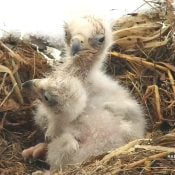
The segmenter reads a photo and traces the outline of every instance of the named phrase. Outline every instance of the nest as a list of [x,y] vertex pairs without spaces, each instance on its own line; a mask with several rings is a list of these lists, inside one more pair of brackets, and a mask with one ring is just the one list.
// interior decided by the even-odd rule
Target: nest
[[42,136],[42,133],[38,131],[33,122],[32,113],[33,105],[26,100],[27,94],[24,94],[21,90],[21,84],[27,80],[39,77],[44,77],[44,72],[48,71],[50,67],[43,55],[34,47],[32,43],[19,40],[15,41],[15,42],[9,38],[3,41],[0,41],[0,106],[0,158],[0,174],[19,174],[23,175],[33,171],[33,166],[26,163],[22,158],[21,153],[24,148],[36,143],[36,140],[41,141],[40,137]]
[[175,134],[173,130],[172,132],[164,136],[162,136],[156,139],[151,140],[147,139],[137,140],[133,141],[122,147],[100,156],[92,158],[84,163],[80,166],[69,166],[65,172],[55,172],[54,175],[78,175],[82,174],[83,175],[87,174],[92,175],[102,175],[104,174],[109,175],[113,175],[120,174],[118,175],[127,174],[131,174],[135,175],[142,174],[148,175],[153,174],[175,174],[174,165],[175,165],[174,160],[175,156],[174,152],[175,152],[174,148],[165,146],[170,146],[170,143],[173,143]]
[[[107,68],[107,72],[127,87],[134,95],[142,105],[145,111],[148,124],[148,131],[145,139],[140,140],[136,140],[122,147],[107,153],[91,158],[82,164],[69,166],[64,172],[55,172],[56,175],[103,174],[175,174],[174,167],[175,152],[174,148],[175,140],[174,122],[175,110],[175,51],[174,28],[174,15],[172,9],[171,4],[167,3],[163,4],[157,2],[151,11],[142,13],[133,13],[116,21],[113,26],[114,42],[108,54]],[[28,174],[39,169],[46,168],[46,164],[40,161],[25,162],[21,155],[21,150],[39,142],[44,138],[42,134],[33,123],[32,112],[33,107],[30,103],[26,103],[25,95],[21,90],[21,82],[31,79],[44,76],[43,72],[50,70],[50,67],[42,54],[29,42],[19,41],[14,43],[10,40],[0,41],[0,112],[1,116],[0,121],[0,174]]]
[[20,41],[16,43],[11,43],[5,42],[5,45],[1,40],[0,45],[0,71],[1,75],[0,79],[2,83],[1,82],[0,89],[1,93],[0,98],[0,112],[10,111],[14,111],[20,108],[20,105],[24,103],[23,96],[21,92],[21,86],[22,82],[35,78],[44,76],[43,72],[46,72],[48,69],[47,59],[43,59],[43,57],[37,50],[33,48],[31,44]]
[[147,12],[139,14],[130,14],[129,16],[121,18],[114,24],[113,29],[114,41],[112,49],[109,55],[110,62],[109,63],[109,71],[115,75],[117,75],[121,82],[130,89],[145,107],[145,110],[153,127],[155,123],[168,122],[171,126],[174,125],[175,107],[175,83],[174,79],[175,75],[175,55],[174,26],[174,22],[172,22],[174,18],[172,11],[166,11],[164,5],[163,7]]

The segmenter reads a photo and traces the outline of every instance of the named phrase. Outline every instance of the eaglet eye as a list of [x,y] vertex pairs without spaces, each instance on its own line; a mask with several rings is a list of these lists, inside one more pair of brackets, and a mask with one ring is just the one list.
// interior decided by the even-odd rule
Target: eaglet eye
[[44,101],[48,103],[50,105],[52,105],[57,104],[57,100],[55,96],[51,95],[49,92],[45,91],[43,95]]
[[44,96],[43,94],[44,98],[44,100],[48,102],[49,102],[51,98],[49,93],[48,92],[44,92]]
[[68,36],[68,31],[65,31],[65,38],[69,37]]
[[102,36],[97,40],[101,43],[103,43],[105,39],[105,38],[106,37]]
[[99,34],[95,36],[94,37],[89,39],[89,43],[90,43],[92,47],[98,48],[98,47],[102,46],[105,40],[105,35],[103,34]]

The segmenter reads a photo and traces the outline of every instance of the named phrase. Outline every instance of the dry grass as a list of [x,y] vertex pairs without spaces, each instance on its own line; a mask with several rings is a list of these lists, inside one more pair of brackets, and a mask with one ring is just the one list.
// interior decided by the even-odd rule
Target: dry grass
[[27,147],[37,143],[42,140],[42,133],[39,132],[33,122],[33,117],[32,111],[34,107],[27,99],[28,94],[24,94],[21,90],[21,85],[24,81],[35,78],[44,76],[44,72],[48,71],[49,67],[46,60],[43,57],[30,43],[25,43],[20,40],[14,43],[4,42],[0,42],[0,54],[1,52],[0,61],[0,158],[0,174],[27,174],[35,170],[38,164],[41,164],[37,169],[41,168],[43,163],[34,161],[29,163],[24,161],[21,155],[22,150]]

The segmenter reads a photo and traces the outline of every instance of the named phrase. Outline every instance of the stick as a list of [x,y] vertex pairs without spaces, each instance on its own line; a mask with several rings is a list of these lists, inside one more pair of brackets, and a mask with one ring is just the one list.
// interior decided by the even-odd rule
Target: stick
[[21,104],[23,104],[23,98],[21,94],[20,90],[18,86],[17,85],[16,87],[17,83],[11,71],[8,67],[1,65],[0,66],[0,72],[5,72],[9,74],[14,88],[14,90],[18,99]]
[[117,52],[110,52],[109,54],[112,56],[120,58],[126,60],[133,62],[136,62],[142,65],[144,65],[152,69],[152,68],[156,68],[162,70],[162,71],[166,71],[168,70],[167,68],[153,63],[146,61],[145,60],[145,59],[140,57],[132,56],[126,54],[122,54]]
[[145,145],[136,145],[135,148],[138,149],[136,148],[140,149],[151,150],[162,151],[166,152],[167,151],[173,153],[175,153],[175,148],[169,147],[159,146]]
[[9,48],[1,41],[0,42],[0,46],[6,50],[9,54],[11,56],[16,60],[23,63],[27,65],[28,63],[19,55],[14,52]]
[[167,73],[169,80],[171,84],[174,95],[175,95],[175,81],[172,75],[170,70],[167,68],[163,66],[161,66],[157,64],[146,61],[144,58],[133,56],[128,55],[119,53],[117,52],[109,52],[108,54],[112,56],[116,57],[129,61],[138,63],[152,69],[155,68],[156,70],[156,68],[162,71],[165,71]]
[[135,140],[131,142],[130,142],[127,144],[123,146],[112,151],[101,160],[100,163],[102,162],[102,164],[109,162],[114,156],[117,156],[123,153],[123,152],[128,150],[138,144],[144,140],[141,139],[137,139],[139,140]]
[[130,164],[124,166],[122,165],[115,170],[110,174],[115,175],[118,173],[122,171],[125,171],[140,165],[148,161],[157,160],[155,159],[161,158],[166,156],[171,152],[166,151],[168,152],[164,152],[153,155],[137,161]]

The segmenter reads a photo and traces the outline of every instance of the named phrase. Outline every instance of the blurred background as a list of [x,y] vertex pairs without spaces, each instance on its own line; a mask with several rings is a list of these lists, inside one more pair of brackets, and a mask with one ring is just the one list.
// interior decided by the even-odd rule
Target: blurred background
[[0,12],[0,26],[1,34],[4,30],[7,32],[15,30],[18,30],[23,33],[28,32],[36,33],[37,32],[45,34],[54,35],[58,35],[62,33],[62,25],[63,21],[70,17],[77,15],[92,14],[104,17],[111,21],[125,14],[145,9],[150,6],[143,0],[133,0],[135,1],[125,0],[120,1],[118,0],[105,0],[100,2],[92,0],[76,0],[72,1],[68,0],[61,1],[55,0],[24,0],[26,1],[20,0],[0,0],[1,9]]

